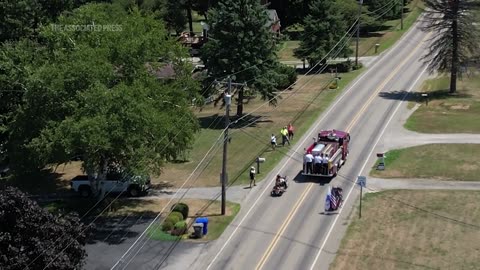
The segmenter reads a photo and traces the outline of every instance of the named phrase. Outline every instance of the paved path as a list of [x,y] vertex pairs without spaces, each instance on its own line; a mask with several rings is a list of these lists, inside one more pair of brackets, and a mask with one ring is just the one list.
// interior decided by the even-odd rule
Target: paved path
[[408,109],[407,104],[404,104],[394,120],[390,125],[388,130],[382,139],[381,148],[385,151],[427,144],[444,144],[461,143],[470,144],[468,143],[476,144],[480,144],[480,134],[468,134],[464,133],[446,134],[428,134],[411,131],[404,128],[405,123],[410,116],[419,106],[419,104],[412,109]]
[[[184,198],[197,199],[214,199],[221,200],[221,187],[205,187],[203,188],[192,188],[188,190],[186,189],[179,189],[176,195],[177,190],[173,189],[157,190],[153,190],[148,194],[150,195],[142,198],[148,199],[153,197],[168,198],[179,198],[184,195]],[[241,203],[249,193],[250,189],[248,186],[232,186],[227,188],[227,200],[232,202]]]
[[436,190],[480,190],[480,182],[464,181],[444,181],[432,179],[386,179],[375,178],[369,177],[367,181],[368,181],[368,187],[367,191],[374,192],[383,190],[394,189]]

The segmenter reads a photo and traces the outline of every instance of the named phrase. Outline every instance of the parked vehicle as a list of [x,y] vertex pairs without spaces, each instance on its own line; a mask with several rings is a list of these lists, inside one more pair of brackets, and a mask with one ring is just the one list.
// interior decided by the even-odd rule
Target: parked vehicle
[[[325,177],[335,177],[340,168],[346,161],[349,151],[350,134],[346,132],[337,130],[323,130],[318,133],[318,138],[314,138],[315,142],[307,148],[305,153],[303,167],[302,175]],[[319,156],[325,161],[317,166],[311,161],[309,165],[307,161],[316,156]],[[308,158],[307,155],[311,155]]]
[[[111,193],[116,194],[121,193],[125,193],[130,196],[135,197],[147,194],[150,187],[150,177],[146,176],[120,177],[122,176],[119,174],[107,174],[106,180],[100,181],[99,186],[100,189],[106,193],[104,194]],[[72,179],[70,183],[72,190],[79,193],[83,197],[88,197],[92,195],[91,183],[86,175],[79,175]]]

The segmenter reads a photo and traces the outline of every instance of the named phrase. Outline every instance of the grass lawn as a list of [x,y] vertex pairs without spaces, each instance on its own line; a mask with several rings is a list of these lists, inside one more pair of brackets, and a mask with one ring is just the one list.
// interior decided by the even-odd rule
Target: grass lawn
[[281,44],[281,46],[278,52],[278,56],[281,61],[291,61],[298,60],[294,55],[293,50],[294,52],[294,49],[299,47],[300,41],[298,40],[287,40]]
[[[284,148],[278,147],[276,151],[271,151],[269,145],[271,133],[276,134],[278,139],[281,127],[292,122],[296,129],[296,138],[299,138],[351,80],[357,76],[362,71],[357,71],[347,74],[342,74],[342,78],[339,82],[339,90],[322,90],[331,79],[329,74],[306,76],[301,77],[294,89],[285,91],[281,96],[277,107],[266,105],[257,110],[248,121],[258,120],[255,124],[243,129],[234,128],[230,130],[231,140],[229,145],[228,160],[229,184],[245,184],[248,180],[248,168],[254,164],[254,160],[259,156],[266,158],[266,162],[261,165],[261,172],[258,176],[258,181],[283,158],[289,146]],[[162,175],[152,179],[153,182],[162,185],[180,186],[188,177],[207,152],[210,147],[219,136],[223,127],[223,119],[224,109],[210,105],[197,114],[203,127],[196,140],[187,162],[167,164]],[[187,185],[200,186],[218,186],[222,159],[222,145],[218,143],[213,155],[207,157],[208,165],[200,168],[199,172],[192,177],[192,181]],[[257,98],[245,105],[245,114],[265,103]],[[236,113],[236,107],[232,106],[232,114]],[[302,155],[300,154],[294,158],[302,160]],[[305,81],[312,79],[305,87]]]
[[[384,23],[386,29],[381,31],[370,33],[370,37],[360,37],[359,44],[359,56],[370,56],[375,55],[375,44],[380,44],[377,54],[381,53],[391,47],[410,28],[422,12],[424,7],[422,0],[414,0],[406,6],[406,11],[404,14],[404,26],[402,31],[400,28],[400,19],[387,21]],[[285,61],[300,60],[293,56],[293,50],[299,46],[300,42],[297,40],[287,40],[281,46],[278,55],[281,61]],[[352,57],[355,55],[355,37],[353,37],[351,41],[351,48],[353,51]]]
[[[201,240],[213,240],[219,237],[234,218],[240,209],[240,204],[229,202],[226,205],[226,215],[224,216],[220,215],[221,211],[221,205],[219,201],[212,202],[204,199],[186,199],[181,201],[189,206],[189,217],[186,224],[190,224],[197,216],[208,217],[209,221],[208,226],[208,234]],[[143,200],[130,205],[128,203],[122,202],[116,204],[121,207],[113,212],[110,212],[109,215],[118,215],[122,216],[127,214],[140,215],[146,213],[159,213],[165,206],[168,202],[168,199],[153,199],[149,200]],[[155,222],[147,232],[149,237],[155,240],[170,241],[178,240],[180,238],[161,231],[161,222]],[[188,235],[183,235],[182,239],[188,238]],[[189,233],[193,232],[193,228],[190,228]],[[165,209],[170,209],[170,206]]]
[[[400,28],[400,19],[387,21],[384,24],[388,29],[377,32],[370,33],[370,37],[361,37],[359,41],[359,56],[368,56],[375,55],[375,44],[380,44],[377,54],[378,54],[386,50],[395,44],[401,37],[414,23],[419,16],[423,11],[424,5],[421,0],[412,0],[406,7],[407,12],[404,13],[404,26],[402,31]],[[353,38],[351,48],[355,54],[355,41]]]
[[386,168],[384,171],[376,171],[376,164],[371,170],[370,175],[381,178],[431,178],[445,180],[480,181],[480,145],[476,144],[430,144],[397,150],[387,151],[385,160]]
[[478,89],[480,86],[480,73],[476,70],[472,69],[467,76],[462,79],[457,81],[457,93],[454,95],[448,95],[449,84],[450,80],[448,76],[443,76],[428,80],[422,85],[421,92],[428,92],[430,96],[428,106],[418,98],[419,93],[416,93],[420,106],[410,117],[405,124],[405,128],[415,131],[426,133],[480,133],[480,93]]
[[[383,192],[366,194],[363,201],[361,220],[352,214],[353,220],[348,229],[330,269],[381,269],[385,270],[394,269],[479,269],[480,237],[479,228],[480,220],[479,191],[420,191],[392,190]],[[404,202],[427,211],[419,211],[400,202]],[[470,227],[462,222],[476,225]]]

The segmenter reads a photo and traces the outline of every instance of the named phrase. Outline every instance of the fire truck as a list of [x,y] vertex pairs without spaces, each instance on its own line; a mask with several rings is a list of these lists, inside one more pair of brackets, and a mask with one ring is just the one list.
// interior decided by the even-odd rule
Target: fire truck
[[348,132],[341,131],[333,129],[334,130],[323,130],[318,133],[318,137],[314,139],[314,143],[307,148],[305,150],[302,175],[328,177],[335,177],[338,171],[345,162],[349,152],[349,148],[350,136]]

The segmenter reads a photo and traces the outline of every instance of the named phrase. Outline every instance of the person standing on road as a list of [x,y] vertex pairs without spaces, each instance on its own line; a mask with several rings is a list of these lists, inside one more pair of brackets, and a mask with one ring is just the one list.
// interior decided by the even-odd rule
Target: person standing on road
[[294,134],[294,128],[292,124],[290,122],[287,127],[288,134],[288,138],[289,140],[293,140]]
[[252,188],[252,183],[253,181],[253,186],[256,186],[255,177],[256,172],[255,167],[252,166],[250,169],[250,188]]

